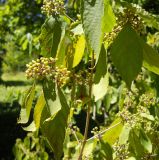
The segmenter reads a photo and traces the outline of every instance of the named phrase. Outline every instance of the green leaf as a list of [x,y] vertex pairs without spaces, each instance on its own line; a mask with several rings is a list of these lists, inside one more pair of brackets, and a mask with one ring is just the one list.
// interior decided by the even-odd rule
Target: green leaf
[[81,7],[81,12],[84,31],[87,39],[92,48],[97,56],[98,58],[98,54],[100,53],[101,43],[102,45],[103,34],[105,33],[102,33],[102,20],[104,16],[104,5],[103,0],[96,0],[90,1],[86,0],[82,0]]
[[142,158],[141,157],[144,153],[144,149],[140,142],[139,135],[137,134],[135,129],[132,129],[129,134],[129,139],[130,151],[135,154],[138,158]]
[[151,47],[147,44],[144,44],[143,47],[144,47],[143,50],[143,66],[149,70],[157,74],[159,74],[159,54]]
[[68,50],[69,47],[67,46],[72,45],[72,41],[68,35],[65,35],[61,41],[59,45],[59,46],[56,57],[57,58],[56,65],[58,66],[62,66],[60,65],[66,66],[66,60],[65,62],[66,58],[66,54]]
[[129,158],[125,160],[136,160],[136,158],[134,157],[129,157]]
[[114,41],[112,45],[111,52],[112,59],[114,64],[116,67],[129,88],[130,88],[132,82],[136,77],[140,71],[141,69],[143,57],[143,49],[142,44],[141,46],[142,41],[136,32],[132,28],[130,24],[126,24],[122,30]]
[[152,153],[152,145],[151,141],[142,128],[140,130],[140,136],[139,134],[140,138],[140,141],[142,145],[144,148],[145,149],[150,153]]
[[140,116],[151,121],[154,121],[155,119],[152,115],[145,113],[140,113]]
[[82,22],[83,24],[84,32],[88,41],[88,42],[94,51],[96,55],[96,59],[98,60],[99,54],[100,52],[103,39],[104,33],[109,31],[113,28],[115,21],[114,15],[112,11],[111,7],[108,2],[110,1],[106,0],[94,0],[90,1],[86,0],[82,0],[81,7]]
[[111,6],[109,3],[109,0],[104,0],[104,10],[103,25],[103,31],[109,33],[107,32],[111,32],[116,23],[116,19]]
[[28,122],[30,116],[30,112],[32,107],[33,99],[34,101],[35,89],[35,84],[33,84],[33,86],[27,91],[25,96],[23,102],[20,114],[20,119],[19,117],[18,123],[20,123],[24,124]]
[[42,27],[41,29],[41,33],[39,38],[41,45],[41,54],[46,57],[51,57],[49,56],[55,57],[57,52],[58,46],[60,42],[61,38],[62,30],[65,29],[66,25],[66,23],[62,18],[58,19],[56,19],[51,16],[45,21],[45,22]]
[[123,124],[121,123],[121,119],[117,118],[119,119],[117,119],[111,124],[109,128],[110,128],[108,131],[107,130],[103,136],[104,143],[105,142],[107,142],[111,145],[115,143],[117,139],[118,139],[123,127]]
[[83,160],[84,158],[85,157],[91,157],[94,149],[95,149],[96,145],[97,145],[97,141],[93,139],[93,140],[88,141],[85,146],[83,153]]
[[44,94],[41,94],[37,101],[37,102],[34,109],[34,120],[36,128],[39,129],[40,125],[40,121],[42,112],[44,107],[46,103],[44,96]]
[[41,118],[41,129],[43,134],[46,138],[51,147],[54,152],[55,158],[57,160],[61,160],[61,158],[63,151],[63,144],[65,136],[66,129],[67,125],[67,121],[69,113],[69,107],[65,98],[60,88],[58,88],[58,92],[57,96],[59,97],[61,105],[61,110],[60,110],[56,113],[52,119],[48,120],[51,115],[50,114],[47,109],[47,107],[44,107]]
[[96,70],[94,80],[93,90],[93,94],[95,98],[95,102],[104,97],[107,92],[108,87],[109,83],[109,75],[107,71],[107,68],[106,51],[103,45],[102,46],[101,51],[99,57],[96,67]]
[[106,143],[102,140],[100,140],[100,148],[101,146],[100,152],[102,153],[102,157],[106,159],[107,160],[113,160],[113,151],[110,145],[108,144],[110,143]]
[[82,24],[79,24],[76,26],[72,29],[71,30],[72,33],[73,31],[74,35],[80,35],[84,33],[82,26]]
[[34,121],[32,121],[32,122],[29,126],[25,127],[22,127],[25,131],[34,132],[36,131],[36,127]]
[[75,45],[75,51],[73,61],[73,67],[76,67],[80,62],[81,61],[84,54],[85,48],[85,38],[83,34],[81,35],[80,36],[77,41]]
[[51,115],[52,116],[54,116],[60,109],[61,111],[61,105],[60,100],[57,94],[57,91],[55,83],[54,84],[53,80],[51,80],[45,79],[43,83],[43,90],[46,103],[48,110]]
[[128,126],[124,126],[121,133],[119,137],[119,143],[122,144],[126,144],[126,142],[127,142],[129,138],[129,134],[131,129],[132,128]]

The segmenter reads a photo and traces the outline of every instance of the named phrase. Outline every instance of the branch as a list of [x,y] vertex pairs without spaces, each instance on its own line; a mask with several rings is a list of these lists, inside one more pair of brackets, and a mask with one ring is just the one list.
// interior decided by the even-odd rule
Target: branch
[[90,112],[92,105],[92,93],[93,79],[93,75],[94,61],[94,52],[92,53],[91,64],[91,74],[89,84],[89,99],[91,100],[88,104],[87,112],[86,123],[84,135],[84,139],[82,143],[82,147],[79,155],[78,160],[82,160],[82,157],[85,145],[87,140],[88,132],[89,125],[90,119]]

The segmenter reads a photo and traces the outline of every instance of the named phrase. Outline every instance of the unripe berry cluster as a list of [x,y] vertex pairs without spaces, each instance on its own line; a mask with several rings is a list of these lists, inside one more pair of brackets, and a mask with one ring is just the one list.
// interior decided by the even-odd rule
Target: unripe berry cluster
[[82,85],[88,85],[89,83],[90,78],[91,74],[87,71],[80,71],[74,75],[75,80],[77,84]]
[[54,77],[56,81],[59,86],[63,86],[69,79],[70,75],[70,71],[67,70],[67,68],[65,68],[62,66],[60,67],[55,67],[55,76]]
[[62,14],[65,12],[64,4],[63,0],[44,0],[42,8],[42,12],[47,14],[48,16],[53,15],[53,16],[57,15]]
[[119,24],[115,26],[111,32],[107,33],[105,33],[103,41],[105,42],[105,41],[109,44],[107,45],[111,44],[118,34],[122,29],[122,26]]
[[40,59],[34,60],[25,66],[27,66],[26,74],[27,78],[32,78],[36,79],[41,80],[46,77],[52,78],[51,79],[56,81],[59,86],[60,84],[60,86],[65,84],[69,78],[70,74],[70,71],[66,70],[68,69],[61,66],[62,67],[57,67],[55,66],[56,62],[56,59],[51,57],[49,58],[41,57]]
[[27,78],[43,79],[45,77],[49,75],[52,76],[51,74],[55,72],[55,65],[56,59],[52,58],[53,57],[47,58],[41,57],[41,58],[36,60],[32,60],[29,64],[25,65],[27,66],[26,74]]
[[115,155],[114,160],[123,160],[128,159],[130,153],[129,152],[128,147],[129,147],[128,143],[124,144],[122,144],[122,145],[118,143],[118,140],[113,146],[114,152],[115,150]]

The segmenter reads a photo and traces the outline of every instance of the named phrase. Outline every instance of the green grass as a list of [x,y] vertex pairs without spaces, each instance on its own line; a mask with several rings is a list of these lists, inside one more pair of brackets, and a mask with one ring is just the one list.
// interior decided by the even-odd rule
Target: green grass
[[[20,104],[22,99],[22,96],[27,89],[30,88],[33,83],[32,84],[32,80],[28,80],[25,75],[25,72],[18,72],[16,73],[3,73],[2,76],[2,81],[3,81],[0,85],[0,102],[6,103],[7,102],[11,103],[16,100],[17,102],[18,100]],[[40,85],[37,85],[36,90],[37,91],[41,90],[41,89]]]
[[30,81],[28,80],[27,79],[25,73],[26,72],[19,72],[15,73],[3,73],[2,76],[2,80],[5,81]]

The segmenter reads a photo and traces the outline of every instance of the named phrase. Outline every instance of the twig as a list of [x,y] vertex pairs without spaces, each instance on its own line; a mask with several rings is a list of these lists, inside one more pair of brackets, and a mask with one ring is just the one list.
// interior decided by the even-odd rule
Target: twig
[[75,22],[75,20],[74,20],[69,16],[65,13],[64,14],[65,16],[73,22]]
[[78,143],[79,145],[80,142],[77,136],[75,131],[73,129],[72,131],[74,136]]
[[93,139],[98,138],[98,137],[103,135],[101,134],[103,134],[109,130],[117,126],[122,123],[121,121],[119,122],[113,126],[110,127],[102,131],[96,135],[86,140],[89,141]]
[[[91,100],[88,104],[87,112],[86,123],[84,135],[84,141],[83,139],[81,150],[79,155],[78,160],[82,160],[82,157],[84,149],[87,139],[89,125],[90,119],[90,112],[92,104],[92,102]],[[93,69],[91,69],[91,74],[89,84],[89,99],[93,98],[92,97],[92,93],[93,79]],[[94,68],[94,51],[92,54],[91,64],[91,68]]]

